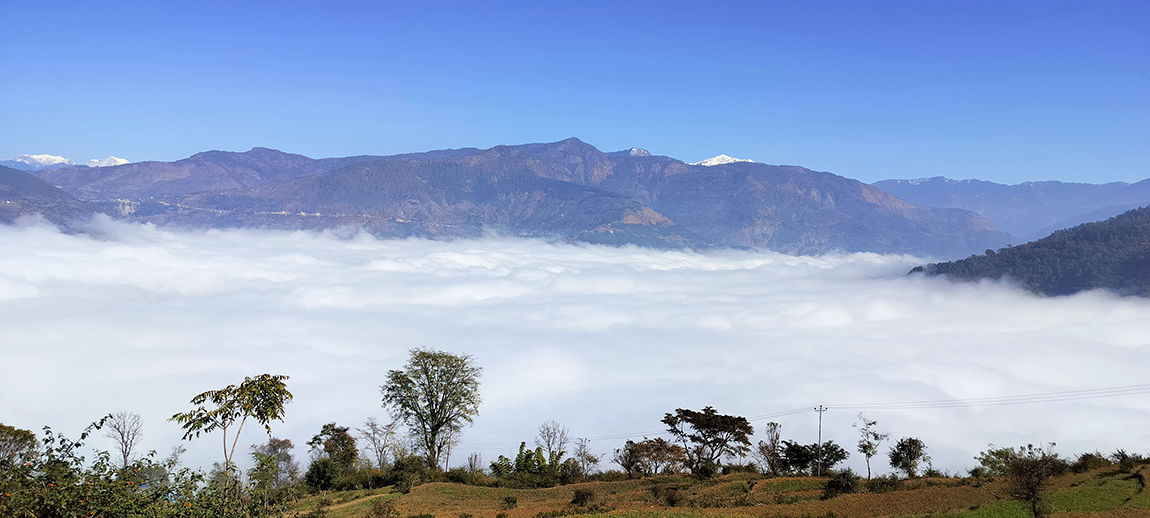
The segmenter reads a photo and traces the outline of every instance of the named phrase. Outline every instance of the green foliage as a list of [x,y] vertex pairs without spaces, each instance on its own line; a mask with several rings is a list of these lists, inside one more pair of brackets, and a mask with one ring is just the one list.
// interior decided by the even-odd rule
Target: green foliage
[[1082,473],[1088,471],[1105,467],[1112,465],[1112,462],[1100,452],[1091,452],[1081,454],[1070,466],[1071,471],[1075,473]]
[[904,489],[904,480],[892,474],[887,476],[880,476],[872,478],[865,483],[865,487],[868,492],[877,493],[885,493]]
[[944,275],[956,280],[966,280],[1011,278],[1032,291],[1049,295],[1065,295],[1088,289],[1107,288],[1123,294],[1150,295],[1150,247],[1145,238],[1150,232],[1150,207],[1130,211],[1102,222],[1090,223],[1056,232],[1041,240],[1000,250],[996,253],[974,256],[961,260],[915,268],[912,272],[924,272],[930,275]]
[[0,459],[8,459],[13,462],[18,462],[25,458],[34,454],[37,444],[36,437],[34,433],[28,430],[20,429],[0,423]]
[[857,416],[860,422],[853,425],[858,431],[860,435],[857,447],[859,453],[863,454],[866,460],[867,472],[867,478],[871,479],[870,459],[879,453],[879,446],[889,438],[890,434],[876,431],[877,421],[868,419],[861,411]]
[[518,501],[517,496],[510,495],[504,496],[501,500],[501,508],[507,510],[515,509],[518,505]]
[[336,480],[341,473],[339,463],[334,459],[327,457],[321,457],[312,461],[304,477],[305,483],[314,490],[319,491],[327,491],[334,488]]
[[1017,450],[1009,447],[999,448],[995,448],[993,444],[990,444],[987,450],[980,453],[976,459],[983,469],[981,474],[985,476],[997,477],[1007,475],[1011,463],[1015,461],[1022,452],[1022,447]]
[[852,494],[857,492],[862,486],[860,478],[850,468],[833,472],[830,478],[824,487],[824,491],[821,497],[822,501],[844,494]]
[[406,423],[421,449],[433,466],[438,466],[440,457],[455,435],[461,431],[463,423],[471,423],[481,401],[479,393],[479,379],[482,369],[474,364],[471,355],[456,355],[442,351],[427,349],[413,349],[403,370],[392,370],[388,372],[387,381],[381,388],[384,406],[388,407],[393,417]]
[[714,407],[708,406],[701,411],[694,411],[687,409],[676,409],[674,414],[667,413],[662,421],[674,437],[681,442],[687,454],[689,468],[695,473],[707,465],[717,466],[725,456],[745,457],[750,451],[751,443],[749,437],[755,433],[746,417],[718,414]]
[[646,439],[636,442],[628,440],[622,449],[616,450],[614,456],[614,461],[621,466],[630,477],[639,477],[663,474],[678,473],[688,462],[687,450],[683,447],[669,442],[661,438]]
[[921,463],[930,461],[925,443],[919,439],[911,437],[907,437],[899,440],[895,445],[891,447],[888,453],[890,467],[905,472],[908,478],[915,478],[918,473],[918,468]]
[[783,471],[804,476],[813,475],[820,469],[824,472],[832,470],[834,466],[848,458],[850,453],[832,441],[827,440],[821,446],[816,443],[805,445],[792,441],[783,441],[781,445],[781,463]]
[[78,441],[72,441],[46,428],[40,453],[17,463],[10,458],[0,458],[0,516],[13,517],[132,516],[234,518],[278,516],[286,509],[286,503],[293,495],[285,492],[281,498],[258,500],[240,492],[224,491],[221,485],[207,484],[203,473],[177,468],[174,456],[163,464],[153,461],[154,452],[124,468],[113,467],[108,452],[98,452],[94,460],[88,461],[78,453],[87,437],[102,426],[102,421],[86,428]]
[[595,496],[594,490],[580,488],[575,490],[571,503],[581,507],[585,507],[591,503]]
[[337,426],[335,422],[324,424],[320,432],[306,443],[314,449],[321,449],[327,457],[332,459],[339,465],[341,472],[350,472],[355,469],[358,458],[358,451],[354,437],[348,433],[350,428]]
[[[262,425],[270,436],[271,430],[270,423],[273,419],[283,421],[284,407],[293,397],[283,382],[290,377],[282,375],[263,374],[254,378],[247,377],[239,386],[229,385],[223,389],[204,392],[192,398],[191,403],[198,407],[188,413],[177,413],[168,420],[181,424],[185,431],[183,439],[187,440],[218,429],[224,434],[225,451],[225,466],[231,467],[235,448],[244,425],[249,416]],[[227,440],[227,431],[238,418],[239,422],[230,451],[226,446]],[[210,408],[205,408],[204,403],[210,404]]]

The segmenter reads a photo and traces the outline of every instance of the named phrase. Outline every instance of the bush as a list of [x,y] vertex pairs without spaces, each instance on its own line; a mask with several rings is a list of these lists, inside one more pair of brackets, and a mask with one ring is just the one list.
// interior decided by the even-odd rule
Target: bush
[[707,462],[703,462],[694,466],[692,473],[701,479],[705,479],[712,478],[718,474],[719,470],[718,466],[713,463]]
[[586,507],[593,499],[595,495],[593,491],[581,488],[575,490],[571,503],[581,507]]
[[305,483],[311,488],[316,491],[326,491],[334,488],[336,479],[340,474],[340,469],[338,463],[333,459],[324,457],[314,460],[310,465],[304,477]]
[[893,474],[886,476],[875,477],[865,483],[866,491],[873,493],[885,493],[902,490],[904,487],[904,481]]
[[820,499],[825,500],[833,498],[843,494],[852,494],[857,492],[861,485],[860,478],[849,468],[833,473],[825,485],[823,494]]
[[757,465],[753,463],[749,463],[745,464],[727,464],[722,467],[722,475],[728,475],[732,473],[744,473],[761,474]]
[[1099,452],[1082,453],[1070,466],[1070,470],[1074,473],[1081,473],[1105,467],[1112,465],[1112,462]]
[[368,512],[365,518],[399,518],[399,513],[395,506],[395,500],[391,498],[377,498],[373,501],[371,509]]
[[515,509],[517,506],[517,497],[512,495],[513,496],[504,496],[501,501],[501,508],[507,510]]

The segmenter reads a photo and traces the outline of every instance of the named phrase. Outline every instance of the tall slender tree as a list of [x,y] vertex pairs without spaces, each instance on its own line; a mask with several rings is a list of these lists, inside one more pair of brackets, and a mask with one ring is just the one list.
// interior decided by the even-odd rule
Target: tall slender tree
[[127,468],[135,449],[142,440],[142,430],[141,415],[129,412],[119,412],[112,415],[110,419],[106,422],[104,436],[116,442],[117,449],[121,456],[121,467]]
[[864,414],[860,412],[858,418],[860,422],[853,425],[860,432],[860,438],[858,444],[858,451],[865,456],[867,468],[867,480],[871,478],[870,458],[878,454],[880,444],[889,438],[890,433],[883,433],[876,430],[877,421],[868,419]]

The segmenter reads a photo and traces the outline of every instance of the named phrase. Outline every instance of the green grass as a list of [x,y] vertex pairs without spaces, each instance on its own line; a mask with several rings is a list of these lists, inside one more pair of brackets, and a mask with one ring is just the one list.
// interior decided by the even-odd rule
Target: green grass
[[1120,507],[1138,493],[1141,488],[1140,482],[1133,477],[1123,475],[1095,480],[1084,483],[1073,489],[1052,492],[1044,496],[1045,501],[1049,504],[1054,511],[1086,512],[1110,510]]
[[982,505],[970,510],[955,513],[933,514],[919,516],[928,516],[932,518],[1031,518],[1031,513],[1029,504],[1017,501],[1002,500]]

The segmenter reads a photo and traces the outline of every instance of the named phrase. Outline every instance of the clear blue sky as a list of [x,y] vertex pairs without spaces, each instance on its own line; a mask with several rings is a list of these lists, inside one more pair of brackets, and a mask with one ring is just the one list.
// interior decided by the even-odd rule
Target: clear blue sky
[[261,145],[316,157],[409,152],[441,148],[553,141],[574,135],[606,151],[638,146],[690,162],[723,153],[775,164],[797,164],[867,181],[938,175],[1012,182],[1047,179],[1099,182],[1150,178],[1150,2],[978,2],[966,1],[729,3],[511,2],[118,2],[0,1],[0,159],[23,153],[51,153],[81,160],[113,154],[133,161],[178,159],[208,149],[242,150]]

